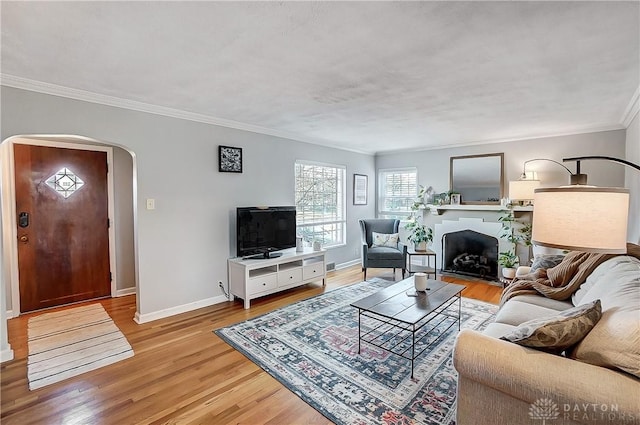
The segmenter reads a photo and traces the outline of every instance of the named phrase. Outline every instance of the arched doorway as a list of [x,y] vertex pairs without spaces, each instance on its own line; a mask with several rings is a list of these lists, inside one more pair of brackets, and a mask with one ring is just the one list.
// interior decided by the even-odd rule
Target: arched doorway
[[100,150],[110,152],[109,166],[111,171],[110,206],[109,219],[112,223],[109,246],[111,266],[114,277],[110,293],[112,297],[137,293],[137,262],[135,247],[136,242],[135,233],[135,154],[126,148],[119,145],[79,136],[57,135],[22,135],[10,137],[3,141],[0,150],[2,154],[2,194],[3,236],[2,245],[3,249],[2,264],[4,287],[0,288],[3,295],[7,294],[6,300],[8,317],[15,317],[23,311],[20,307],[18,261],[17,249],[18,241],[17,231],[19,222],[15,207],[15,194],[13,144],[30,144],[72,149]]

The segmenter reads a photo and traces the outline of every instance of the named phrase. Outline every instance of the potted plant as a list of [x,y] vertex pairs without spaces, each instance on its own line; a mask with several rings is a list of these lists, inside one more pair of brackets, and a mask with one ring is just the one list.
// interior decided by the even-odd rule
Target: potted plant
[[498,263],[502,266],[502,277],[509,279],[514,279],[516,271],[516,266],[519,265],[519,259],[513,250],[507,250],[499,253],[498,259]]
[[433,238],[433,232],[431,228],[419,222],[422,212],[415,214],[416,211],[423,211],[426,207],[425,200],[425,196],[430,196],[433,190],[431,186],[427,187],[420,185],[420,190],[411,208],[412,212],[408,218],[409,222],[405,225],[405,229],[409,231],[408,241],[413,242],[416,251],[426,251],[428,243],[432,242]]
[[409,231],[410,235],[408,237],[408,241],[413,242],[416,251],[426,251],[428,243],[432,242],[433,238],[433,233],[432,229],[424,224],[420,223],[417,218],[413,218],[409,223],[405,225],[405,229]]
[[[505,239],[511,243],[513,248],[499,253],[498,262],[502,267],[502,277],[509,279],[515,278],[516,268],[519,264],[519,258],[516,253],[517,247],[519,243],[530,244],[530,238],[527,234],[527,228],[524,234],[520,234],[517,230],[515,225],[519,223],[515,217],[512,210],[508,209],[498,220],[502,225],[502,231],[500,237]],[[530,226],[528,232],[530,234]]]

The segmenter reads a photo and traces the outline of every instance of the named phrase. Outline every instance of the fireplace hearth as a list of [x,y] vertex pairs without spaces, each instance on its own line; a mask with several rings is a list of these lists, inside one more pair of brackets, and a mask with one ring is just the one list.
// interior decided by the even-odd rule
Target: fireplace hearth
[[489,280],[498,280],[498,239],[488,235],[471,230],[462,230],[453,232],[445,233],[442,238],[443,250],[443,262],[442,271],[473,276]]

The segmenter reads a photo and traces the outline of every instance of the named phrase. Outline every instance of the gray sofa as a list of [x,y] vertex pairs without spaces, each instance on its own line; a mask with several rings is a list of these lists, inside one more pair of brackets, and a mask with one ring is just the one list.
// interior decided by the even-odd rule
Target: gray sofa
[[[454,352],[454,365],[459,374],[457,410],[457,425],[522,424],[546,423],[550,425],[569,424],[640,424],[640,260],[634,257],[623,255],[603,261],[589,276],[568,301],[559,301],[536,295],[520,295],[510,299],[500,309],[494,321],[481,333],[464,329],[459,335]],[[602,316],[593,329],[574,347],[561,356],[499,339],[524,322],[533,319],[552,316],[571,308],[598,300],[602,301]]]

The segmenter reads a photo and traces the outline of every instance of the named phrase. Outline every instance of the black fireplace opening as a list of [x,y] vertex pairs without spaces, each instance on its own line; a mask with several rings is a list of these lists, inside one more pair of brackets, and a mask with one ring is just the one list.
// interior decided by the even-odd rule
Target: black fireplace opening
[[467,229],[465,230],[447,233],[442,237],[443,253],[443,260],[442,271],[478,277],[489,280],[498,280],[498,239],[488,235]]

